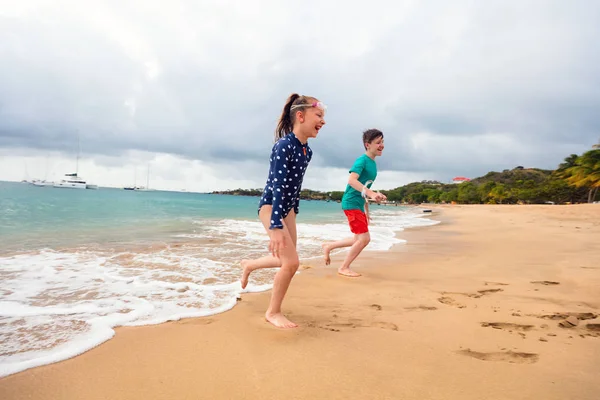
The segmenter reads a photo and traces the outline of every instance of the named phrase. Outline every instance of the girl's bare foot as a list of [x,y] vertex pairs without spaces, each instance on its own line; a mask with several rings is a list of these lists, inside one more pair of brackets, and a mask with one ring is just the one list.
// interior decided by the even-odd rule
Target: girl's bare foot
[[330,265],[331,260],[330,259],[330,251],[331,251],[330,247],[326,244],[322,244],[322,248],[324,256],[325,264],[326,265]]
[[358,273],[353,271],[349,268],[343,268],[345,269],[340,268],[339,270],[338,268],[338,274],[349,277],[358,277],[362,275]]
[[248,283],[248,279],[250,274],[252,271],[249,267],[248,265],[250,261],[248,260],[244,260],[240,262],[240,264],[243,270],[241,280],[240,278],[242,290],[243,289],[245,289]]
[[281,328],[289,329],[290,328],[296,328],[298,325],[287,319],[283,314],[279,313],[275,314],[271,314],[267,313],[265,316],[266,320],[270,323],[276,327]]

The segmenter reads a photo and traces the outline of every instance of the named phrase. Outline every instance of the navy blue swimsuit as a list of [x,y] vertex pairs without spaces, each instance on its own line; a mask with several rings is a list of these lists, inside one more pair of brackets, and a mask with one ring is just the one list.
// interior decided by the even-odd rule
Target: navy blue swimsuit
[[282,219],[286,217],[292,209],[298,214],[299,208],[300,192],[305,171],[312,157],[312,151],[307,144],[302,144],[292,132],[277,141],[273,147],[271,152],[269,173],[265,188],[258,206],[259,211],[263,205],[268,204],[273,206],[270,229],[283,228]]

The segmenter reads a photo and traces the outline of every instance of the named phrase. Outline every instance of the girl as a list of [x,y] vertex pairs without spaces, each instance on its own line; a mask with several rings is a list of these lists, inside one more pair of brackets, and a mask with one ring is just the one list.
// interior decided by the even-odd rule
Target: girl
[[326,265],[330,264],[330,253],[334,248],[351,247],[344,261],[337,271],[340,275],[357,278],[360,274],[350,269],[350,265],[367,245],[370,241],[370,236],[368,228],[368,199],[372,199],[378,203],[387,199],[385,195],[372,191],[368,186],[376,179],[377,173],[376,157],[381,156],[384,148],[382,132],[376,129],[369,129],[363,133],[363,142],[366,152],[357,159],[349,171],[350,175],[346,189],[342,198],[342,208],[347,217],[351,232],[354,233],[354,237],[322,245]]
[[275,134],[276,142],[271,150],[270,166],[264,190],[258,208],[258,214],[270,239],[269,251],[272,255],[253,260],[243,260],[241,264],[243,271],[241,282],[242,289],[247,286],[250,273],[259,268],[281,268],[275,275],[270,303],[265,315],[266,320],[278,328],[293,328],[298,326],[286,318],[281,311],[281,304],[291,281],[299,266],[299,259],[296,249],[297,236],[296,231],[296,216],[299,211],[300,192],[305,171],[312,157],[312,151],[307,144],[308,138],[316,138],[320,130],[325,124],[324,116],[326,107],[320,101],[313,97],[292,94],[287,100],[278,123]]

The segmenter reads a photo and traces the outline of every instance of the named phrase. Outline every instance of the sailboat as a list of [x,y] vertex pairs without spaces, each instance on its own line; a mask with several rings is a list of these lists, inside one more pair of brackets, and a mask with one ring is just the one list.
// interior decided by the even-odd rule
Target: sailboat
[[31,183],[35,186],[42,187],[52,187],[54,184],[55,183],[51,181],[41,180],[35,180]]
[[54,183],[55,182],[47,180],[48,176],[48,156],[46,157],[45,170],[45,175],[44,179],[34,179],[32,182],[33,185],[39,187],[53,187]]
[[75,173],[71,173],[65,174],[65,177],[60,181],[53,184],[53,187],[58,188],[81,189],[98,189],[98,186],[93,184],[88,184],[85,179],[84,179],[78,175],[78,164],[80,156],[80,139],[78,133],[78,149],[76,161],[76,169]]
[[149,185],[150,165],[148,163],[147,172],[147,182],[145,187],[143,186],[138,186],[136,185],[137,179],[137,168],[134,180],[134,186],[126,187],[124,187],[124,190],[139,191],[151,191],[153,190],[149,188]]
[[135,185],[131,186],[124,187],[124,190],[134,191],[139,190],[139,187],[137,185],[137,169],[138,168],[134,169],[134,184]]
[[149,187],[149,182],[150,168],[150,164],[148,164],[147,169],[147,177],[146,184],[145,188],[144,186],[139,187],[137,190],[142,191],[151,191],[151,189]]

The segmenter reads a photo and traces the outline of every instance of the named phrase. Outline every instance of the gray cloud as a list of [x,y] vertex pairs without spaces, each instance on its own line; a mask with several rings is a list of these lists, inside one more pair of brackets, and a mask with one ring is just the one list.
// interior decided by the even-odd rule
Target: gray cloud
[[329,2],[304,1],[301,8],[274,1],[249,4],[237,2],[194,2],[181,0],[160,7],[139,1],[92,4],[65,1],[46,6],[41,1],[0,11],[0,148],[26,147],[74,152],[79,134],[83,152],[100,156],[120,156],[130,150],[167,153],[214,163],[236,161],[265,161],[270,151],[274,127],[285,98],[293,91],[318,97],[328,104],[327,125],[313,143],[316,167],[347,168],[362,150],[361,131],[374,126],[385,131],[387,148],[379,163],[381,169],[424,173],[446,179],[454,175],[474,175],[520,165],[554,168],[567,154],[584,150],[599,138],[600,54],[595,40],[600,36],[599,5],[591,2],[530,1],[522,3],[457,1],[398,2],[394,1],[350,2],[341,7]]

